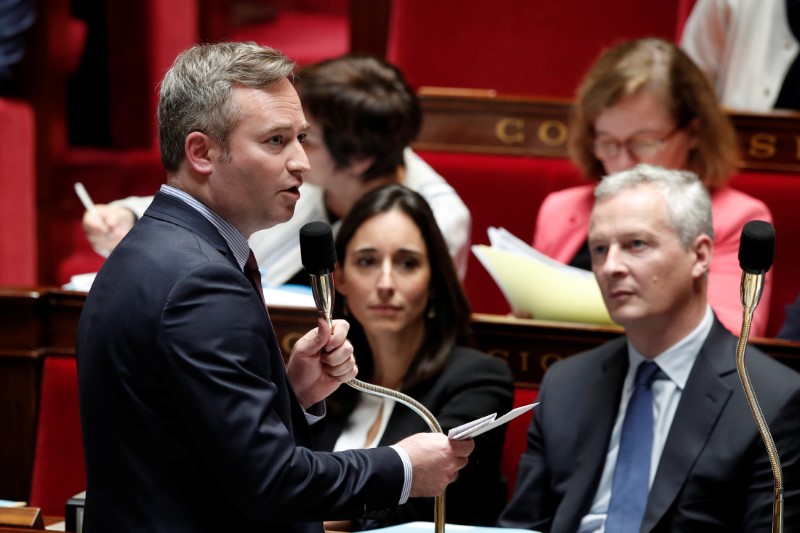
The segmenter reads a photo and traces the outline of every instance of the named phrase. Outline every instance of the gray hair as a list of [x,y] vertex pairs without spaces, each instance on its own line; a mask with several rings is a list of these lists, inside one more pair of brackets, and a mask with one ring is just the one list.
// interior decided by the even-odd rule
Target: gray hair
[[658,187],[665,202],[670,223],[675,230],[682,245],[688,249],[699,235],[704,234],[714,239],[710,194],[695,173],[689,171],[669,170],[652,165],[640,164],[632,168],[604,177],[595,189],[594,195],[596,200],[608,198],[622,191],[644,184],[653,184]]
[[184,145],[186,137],[193,131],[203,132],[221,144],[226,155],[228,137],[241,116],[231,98],[231,89],[237,86],[267,90],[292,74],[295,67],[294,63],[277,50],[252,43],[223,42],[212,44],[199,44],[181,52],[161,82],[158,109],[158,125],[162,164],[169,174],[176,172],[185,158]]

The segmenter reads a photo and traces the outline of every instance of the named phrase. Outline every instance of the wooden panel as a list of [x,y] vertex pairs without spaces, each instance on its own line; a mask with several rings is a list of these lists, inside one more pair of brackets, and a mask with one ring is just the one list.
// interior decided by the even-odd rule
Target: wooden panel
[[[25,500],[29,498],[42,359],[48,355],[75,356],[75,336],[85,294],[42,287],[33,289],[0,289],[0,412],[4,414],[0,433],[0,493],[6,499]],[[517,387],[537,388],[548,366],[557,360],[596,346],[622,334],[621,328],[516,319],[504,316],[475,314],[472,321],[476,347],[492,355],[502,358],[510,365]],[[294,342],[317,324],[316,310],[274,307],[269,310],[284,354],[288,355]],[[751,339],[752,343],[795,369],[800,370],[800,343],[771,339]]]
[[10,508],[0,508],[0,525],[20,528],[24,528],[41,531],[45,529],[44,524],[43,517],[39,508],[25,507],[12,507]]
[[0,292],[0,412],[2,416],[0,427],[0,493],[4,499],[23,501],[28,500],[33,455],[41,360],[42,330],[41,292],[37,290],[2,290]]
[[350,52],[355,53],[369,55],[381,58],[385,57],[386,53],[389,24],[392,0],[350,0],[349,5],[350,37]]
[[[421,88],[420,93],[424,114],[423,126],[414,148],[422,150],[432,150],[567,158],[568,119],[572,103],[564,100],[551,100],[521,96],[498,96],[491,91],[433,88]],[[765,115],[731,111],[730,115],[738,134],[743,168],[800,172],[800,113],[789,111],[774,111]]]

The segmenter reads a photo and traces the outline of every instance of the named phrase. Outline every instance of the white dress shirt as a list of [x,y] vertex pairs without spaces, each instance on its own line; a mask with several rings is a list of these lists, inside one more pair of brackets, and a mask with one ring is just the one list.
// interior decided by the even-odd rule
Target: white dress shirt
[[[698,326],[687,336],[654,358],[661,371],[652,386],[654,432],[652,449],[649,486],[653,483],[663,449],[683,391],[696,358],[713,324],[713,313],[710,306],[707,306],[706,313]],[[629,342],[628,347],[629,366],[624,382],[620,404],[611,436],[601,479],[589,513],[583,517],[578,533],[603,533],[605,520],[610,502],[613,477],[616,465],[622,427],[628,403],[634,391],[634,378],[639,364],[646,360]]]

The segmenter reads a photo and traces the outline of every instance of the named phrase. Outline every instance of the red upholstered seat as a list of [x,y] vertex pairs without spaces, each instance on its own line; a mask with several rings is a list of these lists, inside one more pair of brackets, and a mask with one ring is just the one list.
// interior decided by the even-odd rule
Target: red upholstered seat
[[47,356],[44,362],[41,386],[30,500],[30,506],[40,507],[45,515],[63,516],[66,500],[86,488],[86,480],[80,424],[77,371],[75,358],[70,357]]
[[[772,268],[773,286],[766,337],[773,337],[777,334],[784,320],[786,305],[795,301],[800,291],[800,278],[797,274],[797,267],[800,263],[800,223],[798,219],[798,202],[800,198],[800,176],[788,173],[743,171],[731,180],[732,186],[765,202],[772,212],[776,236],[774,264]],[[738,286],[731,289],[738,291]]]
[[[521,456],[527,445],[527,432],[533,416],[532,411],[520,416],[509,422],[506,435],[501,462],[501,470],[506,479],[508,486],[508,499],[512,496],[516,481],[517,467]],[[538,389],[516,387],[514,395],[513,408],[534,403],[538,396]]]
[[394,0],[388,38],[387,58],[400,67],[414,86],[464,87],[494,89],[503,93],[572,97],[577,84],[601,50],[623,39],[656,35],[672,40],[677,32],[678,0],[643,2],[639,0],[610,0],[594,2],[562,2],[547,0],[505,0],[493,4],[480,0]]
[[[419,154],[454,187],[470,210],[473,222],[471,236],[472,244],[488,244],[487,230],[489,226],[504,227],[525,241],[531,241],[540,203],[551,192],[583,183],[583,179],[570,161],[565,159],[423,151]],[[800,197],[800,178],[793,173],[741,171],[731,182],[732,186],[765,202],[772,211],[776,233],[776,250],[773,268],[773,290],[767,336],[775,336],[784,320],[784,307],[795,300],[800,291],[800,277],[796,276],[795,265],[800,264],[800,226],[797,222],[797,204]],[[504,314],[509,312],[508,304],[485,268],[471,254],[464,284],[474,312]]]
[[36,217],[35,129],[33,113],[30,104],[12,99],[0,99],[0,264],[4,265],[0,271],[0,285],[34,285],[37,279]]
[[[37,156],[39,179],[38,201],[39,249],[39,284],[62,284],[69,280],[69,276],[95,270],[101,261],[93,255],[81,232],[80,225],[83,209],[71,187],[75,181],[83,181],[95,202],[102,203],[132,194],[153,194],[165,179],[157,148],[155,120],[158,94],[157,85],[179,51],[198,41],[197,0],[148,0],[136,3],[122,3],[107,13],[107,42],[98,41],[88,44],[79,39],[81,24],[73,17],[71,0],[52,0],[40,17],[35,50],[37,81],[34,97],[39,133]],[[68,107],[67,80],[82,57],[91,55],[84,46],[103,46],[108,58],[108,93],[108,107],[110,138],[104,147],[73,146],[67,134]]]
[[[470,210],[472,218],[471,244],[488,244],[487,228],[491,226],[503,227],[524,241],[531,241],[540,204],[550,192],[584,183],[578,171],[568,160],[555,158],[543,158],[425,151],[418,153],[452,185]],[[491,277],[474,255],[471,253],[464,285],[474,313],[507,314],[510,310],[506,300]]]
[[212,42],[221,40],[240,41],[251,41],[276,48],[301,65],[306,65],[347,53],[350,49],[349,0],[238,0],[234,2],[227,0],[204,0],[201,15],[204,38]]
[[349,20],[346,14],[308,12],[288,10],[280,10],[274,20],[265,23],[245,25],[231,30],[230,39],[238,41],[252,41],[279,49],[290,58],[301,65],[308,65],[326,59],[345,54],[350,50],[349,31]]

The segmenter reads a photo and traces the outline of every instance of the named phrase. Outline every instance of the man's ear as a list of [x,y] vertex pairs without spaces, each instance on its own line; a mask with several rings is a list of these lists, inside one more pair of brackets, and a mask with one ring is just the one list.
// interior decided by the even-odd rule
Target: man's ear
[[346,277],[342,268],[338,260],[335,265],[334,273],[334,277],[335,289],[343,296],[347,296],[347,288]]
[[187,164],[196,172],[207,175],[211,173],[213,166],[211,155],[211,149],[215,144],[208,135],[197,131],[192,131],[187,137],[185,141],[185,149]]
[[707,234],[702,234],[696,238],[693,244],[693,249],[695,256],[695,264],[691,272],[696,279],[708,273],[710,269],[713,251],[713,240]]
[[375,157],[367,157],[353,160],[348,166],[349,172],[356,176],[360,177],[371,168],[375,161]]

